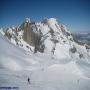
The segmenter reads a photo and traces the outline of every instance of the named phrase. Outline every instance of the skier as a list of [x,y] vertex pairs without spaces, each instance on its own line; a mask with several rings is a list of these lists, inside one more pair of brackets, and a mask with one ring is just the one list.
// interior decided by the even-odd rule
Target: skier
[[28,76],[28,80],[27,78],[28,81],[28,84],[30,84],[30,78]]

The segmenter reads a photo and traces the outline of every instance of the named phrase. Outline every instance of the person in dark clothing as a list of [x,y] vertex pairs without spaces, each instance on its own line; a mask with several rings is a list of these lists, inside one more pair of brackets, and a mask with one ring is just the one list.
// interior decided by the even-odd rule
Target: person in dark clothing
[[30,84],[30,78],[28,76],[28,84]]

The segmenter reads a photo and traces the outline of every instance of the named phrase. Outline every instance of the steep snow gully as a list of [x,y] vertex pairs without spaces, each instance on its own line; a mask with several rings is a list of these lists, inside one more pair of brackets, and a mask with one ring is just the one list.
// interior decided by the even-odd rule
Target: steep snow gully
[[[49,49],[47,48],[48,44],[53,43],[49,40],[53,37],[49,34],[48,35],[49,37],[45,40],[44,45],[46,46],[45,51],[44,53],[39,52],[35,53],[32,51],[28,51],[24,49],[19,47],[11,42],[11,40],[10,40],[0,33],[0,43],[1,41],[0,48],[0,90],[6,90],[5,87],[16,87],[16,89],[14,88],[10,90],[90,90],[90,55],[86,53],[86,52],[83,45],[82,47],[74,42],[73,43],[78,50],[82,50],[80,52],[84,51],[85,57],[83,58],[78,58],[77,56],[77,52],[74,56],[73,54],[69,56],[67,55],[71,54],[69,53],[67,47],[69,47],[69,43],[70,43],[66,37],[64,37],[64,40],[66,40],[66,46],[65,44],[63,48],[62,42],[59,42],[62,44],[57,43],[55,47],[56,49],[54,53],[56,54],[52,55],[50,52],[50,51],[52,48],[52,46],[50,47],[51,49],[47,50]],[[50,27],[57,28],[53,26],[53,21],[49,21],[48,23],[50,23]],[[28,76],[30,79],[30,85],[28,82]],[[23,41],[25,45],[29,45],[24,41]],[[32,46],[29,47],[33,50],[34,47]],[[58,51],[61,50],[63,51],[63,54],[60,52]],[[65,53],[64,52],[65,48],[67,49]],[[62,35],[64,34],[60,33],[61,36],[64,36]],[[41,27],[45,29],[45,28],[41,26]],[[57,29],[55,29],[56,31],[57,33]],[[42,33],[46,33],[48,32],[44,32]],[[47,25],[44,26],[47,27]],[[66,55],[63,55],[64,53]],[[62,56],[61,58],[59,57]],[[46,51],[48,50],[48,52]],[[68,52],[69,54],[67,54]]]

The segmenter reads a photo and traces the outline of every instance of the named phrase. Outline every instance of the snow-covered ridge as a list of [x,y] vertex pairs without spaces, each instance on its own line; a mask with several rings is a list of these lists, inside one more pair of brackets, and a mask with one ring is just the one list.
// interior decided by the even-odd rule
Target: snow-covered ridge
[[[27,17],[22,24],[20,26],[16,27],[12,27],[6,28],[6,31],[4,31],[5,35],[4,36],[10,40],[10,41],[16,45],[17,45],[22,48],[23,48],[27,51],[37,53],[37,52],[46,53],[50,55],[51,55],[51,57],[60,59],[65,58],[73,58],[73,57],[78,59],[83,58],[87,58],[90,56],[88,55],[90,52],[89,48],[85,48],[88,46],[84,45],[80,45],[76,42],[75,42],[74,38],[70,32],[70,31],[67,30],[66,26],[61,23],[60,23],[54,18],[46,18],[42,21],[38,23],[30,21],[29,17],[28,19]],[[2,30],[1,31],[2,33]]]

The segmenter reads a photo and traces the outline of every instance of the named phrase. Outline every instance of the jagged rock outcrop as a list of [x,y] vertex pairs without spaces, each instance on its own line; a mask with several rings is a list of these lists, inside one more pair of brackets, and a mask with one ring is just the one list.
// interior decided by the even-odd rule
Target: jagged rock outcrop
[[[26,19],[22,25],[21,24],[22,28],[21,28],[23,31],[23,39],[29,44],[33,46],[35,46],[36,40],[37,39],[39,39],[39,36],[37,32],[37,28],[34,22],[30,22],[30,20]],[[35,31],[36,31],[36,32],[35,33]]]
[[38,31],[38,28],[35,22],[30,22],[30,20],[26,19],[22,25],[20,26],[23,28],[21,28],[23,31],[23,37],[24,41],[25,41],[30,45],[35,47],[34,53],[35,52],[37,52],[37,50],[41,52],[44,52],[42,51],[44,50],[40,49],[41,43],[40,39],[41,41],[41,33],[39,29]]

